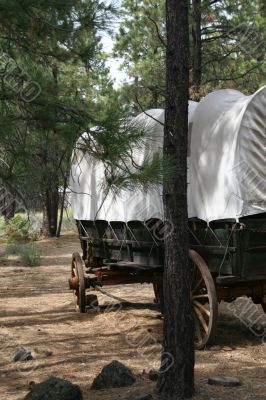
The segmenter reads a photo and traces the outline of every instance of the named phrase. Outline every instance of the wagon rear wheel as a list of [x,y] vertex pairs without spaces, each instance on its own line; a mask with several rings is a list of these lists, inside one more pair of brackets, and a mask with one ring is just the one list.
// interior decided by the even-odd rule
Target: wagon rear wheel
[[71,274],[72,278],[76,278],[78,285],[77,289],[74,290],[74,295],[75,303],[77,310],[81,313],[85,313],[86,311],[86,301],[85,284],[85,280],[83,267],[82,260],[79,253],[74,253],[72,257],[71,270]]
[[192,269],[192,276],[191,297],[195,321],[195,348],[200,349],[204,348],[208,342],[209,342],[214,338],[216,330],[218,314],[218,305],[215,285],[211,274],[206,263],[198,253],[190,249],[189,252],[189,257],[191,261]]

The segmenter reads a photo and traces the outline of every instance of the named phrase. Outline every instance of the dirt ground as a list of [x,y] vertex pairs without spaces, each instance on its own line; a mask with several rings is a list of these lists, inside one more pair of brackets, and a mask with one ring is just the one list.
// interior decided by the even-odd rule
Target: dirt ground
[[[162,320],[158,309],[152,304],[154,296],[151,285],[134,285],[111,287],[106,289],[109,293],[138,304],[131,306],[121,305],[115,308],[109,304],[117,302],[101,294],[99,296],[100,305],[107,305],[100,312],[92,311],[82,315],[76,312],[73,305],[73,294],[68,289],[71,253],[80,249],[76,233],[66,233],[59,239],[40,240],[36,243],[41,255],[41,265],[37,267],[26,267],[18,263],[15,258],[1,259],[0,266],[1,279],[0,306],[0,400],[22,400],[29,389],[31,382],[39,382],[52,375],[68,379],[81,386],[84,394],[84,400],[108,400],[129,399],[135,395],[153,392],[155,384],[147,378],[147,373],[150,369],[159,367],[162,329]],[[225,400],[252,399],[259,400],[266,399],[266,363],[265,359],[266,347],[262,338],[266,331],[266,318],[260,306],[254,307],[243,298],[241,303],[221,304],[217,337],[214,344],[205,350],[196,352],[196,400]],[[91,391],[90,386],[93,379],[103,366],[115,359],[129,366],[138,377],[136,384],[130,387],[105,391]],[[237,388],[222,388],[208,385],[208,377],[218,375],[238,376],[243,384]],[[33,353],[35,360],[26,362],[11,362],[12,352],[21,345]],[[5,247],[1,244],[0,251]]]

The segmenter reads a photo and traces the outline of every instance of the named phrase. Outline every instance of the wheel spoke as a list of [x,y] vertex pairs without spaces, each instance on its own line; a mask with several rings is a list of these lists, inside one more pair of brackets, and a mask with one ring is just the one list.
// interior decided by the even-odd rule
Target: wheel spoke
[[198,295],[193,295],[193,300],[197,298],[209,298],[209,295],[207,294],[200,294]]
[[201,324],[203,327],[206,333],[208,332],[208,327],[205,320],[204,319],[199,309],[195,306],[194,305],[194,309],[197,315],[198,319],[201,323]]
[[198,308],[203,311],[206,315],[208,315],[209,318],[210,316],[210,311],[203,306],[205,305],[203,305],[197,301],[193,301],[193,304]]
[[200,286],[203,281],[203,277],[201,277],[201,279],[197,282],[196,286],[192,289],[192,294],[195,293],[195,292]]

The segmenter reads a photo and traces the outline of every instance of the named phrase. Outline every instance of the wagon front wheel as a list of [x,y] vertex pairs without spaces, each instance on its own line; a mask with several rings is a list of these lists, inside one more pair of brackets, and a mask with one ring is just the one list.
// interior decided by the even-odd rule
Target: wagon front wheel
[[72,257],[71,270],[71,275],[72,279],[76,282],[76,287],[74,290],[74,296],[76,308],[80,313],[85,313],[86,311],[86,303],[85,282],[84,271],[83,269],[82,260],[79,253],[74,253]]
[[196,251],[189,249],[189,256],[191,263],[192,273],[191,296],[195,322],[195,349],[203,349],[209,341],[210,342],[215,336],[218,316],[218,305],[215,285],[211,274],[206,263]]

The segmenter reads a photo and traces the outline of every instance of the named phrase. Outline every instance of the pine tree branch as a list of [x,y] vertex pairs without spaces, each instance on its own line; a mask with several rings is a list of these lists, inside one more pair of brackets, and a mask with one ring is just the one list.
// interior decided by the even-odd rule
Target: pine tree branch
[[208,84],[207,83],[219,81],[234,81],[242,78],[253,72],[254,70],[258,68],[258,66],[257,64],[242,74],[236,76],[228,77],[215,77],[205,81],[203,84],[204,85]]
[[156,21],[148,15],[147,14],[147,18],[154,24],[156,30],[157,36],[162,45],[163,45],[166,49],[167,45],[163,38],[161,34],[158,26]]
[[165,126],[165,124],[155,118],[151,115],[148,114],[144,109],[138,99],[137,95],[135,93],[135,98],[136,102],[140,108],[141,110],[144,114],[152,119],[158,123],[163,126]]

